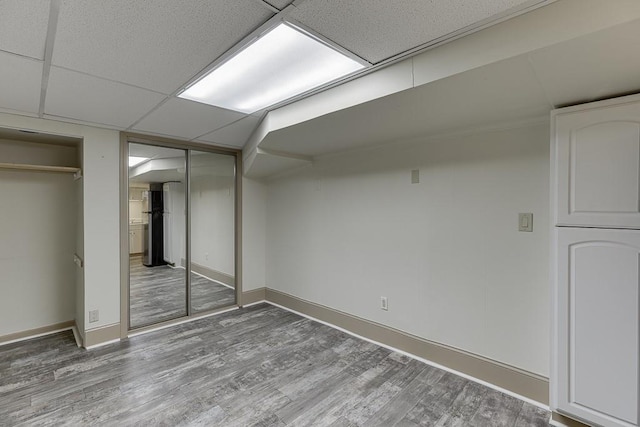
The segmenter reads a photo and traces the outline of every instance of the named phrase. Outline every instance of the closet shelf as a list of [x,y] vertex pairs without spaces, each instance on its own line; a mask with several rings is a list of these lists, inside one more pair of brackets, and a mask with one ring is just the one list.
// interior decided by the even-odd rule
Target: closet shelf
[[74,167],[59,166],[39,165],[24,164],[10,163],[0,163],[0,169],[24,170],[29,171],[51,172],[60,173],[70,173],[77,174],[80,172],[80,168]]

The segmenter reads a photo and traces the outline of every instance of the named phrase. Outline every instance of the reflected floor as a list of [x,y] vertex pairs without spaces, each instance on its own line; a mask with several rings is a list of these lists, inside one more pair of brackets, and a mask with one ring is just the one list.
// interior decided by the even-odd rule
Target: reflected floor
[[[142,256],[130,257],[130,305],[131,327],[136,327],[178,318],[186,315],[186,305],[185,270],[181,268],[174,268],[167,266],[146,267],[142,263]],[[235,290],[220,283],[197,274],[192,274],[192,306],[194,311],[205,311],[220,307],[233,305],[235,301]]]

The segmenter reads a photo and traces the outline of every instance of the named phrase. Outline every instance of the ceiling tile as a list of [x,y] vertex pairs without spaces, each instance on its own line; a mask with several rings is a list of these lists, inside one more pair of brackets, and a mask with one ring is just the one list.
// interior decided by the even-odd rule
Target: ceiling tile
[[44,50],[48,25],[49,11],[49,0],[2,0],[0,3],[0,50],[2,50],[42,60],[44,57]]
[[640,91],[640,57],[637,53],[640,39],[640,19],[613,28],[600,31],[584,37],[555,45],[532,53],[530,57],[537,75],[550,99],[556,107],[585,102]]
[[155,0],[151,2],[142,0],[113,0],[105,1],[63,0],[61,8],[52,64],[165,93],[172,93],[219,56],[272,16],[271,12],[254,0]]
[[443,1],[403,0],[401,7],[388,0],[316,0],[302,2],[290,15],[295,19],[371,62],[376,63],[400,53],[444,36],[478,22],[520,6],[536,3],[530,0],[455,0]]
[[138,131],[149,132],[188,139],[192,139],[245,117],[244,114],[178,98],[172,98],[150,114],[133,128]]
[[45,113],[52,115],[89,122],[99,123],[122,128],[126,128],[145,114],[164,99],[164,95],[138,88],[55,67],[51,67],[45,106]]
[[203,141],[216,143],[240,148],[243,147],[246,142],[260,122],[260,116],[251,115],[238,121],[198,138],[199,141]]
[[42,78],[42,62],[32,59],[22,57],[4,52],[0,52],[0,108],[15,110],[26,112],[37,113],[39,109],[40,93]]

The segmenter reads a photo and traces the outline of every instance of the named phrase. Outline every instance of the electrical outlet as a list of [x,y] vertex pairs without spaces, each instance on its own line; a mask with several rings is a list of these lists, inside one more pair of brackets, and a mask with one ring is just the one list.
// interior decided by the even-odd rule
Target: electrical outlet
[[99,310],[93,310],[89,311],[89,323],[98,322],[99,320]]
[[208,252],[206,253],[205,254],[205,260],[209,260],[209,256]]
[[387,297],[382,296],[380,302],[380,308],[383,310],[388,311],[388,301]]

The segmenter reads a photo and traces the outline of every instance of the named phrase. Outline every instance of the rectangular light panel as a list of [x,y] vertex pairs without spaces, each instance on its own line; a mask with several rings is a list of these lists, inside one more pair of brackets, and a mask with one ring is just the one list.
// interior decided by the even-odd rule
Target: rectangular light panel
[[287,23],[282,22],[250,44],[181,93],[179,97],[249,114],[326,84],[363,68],[366,66]]

